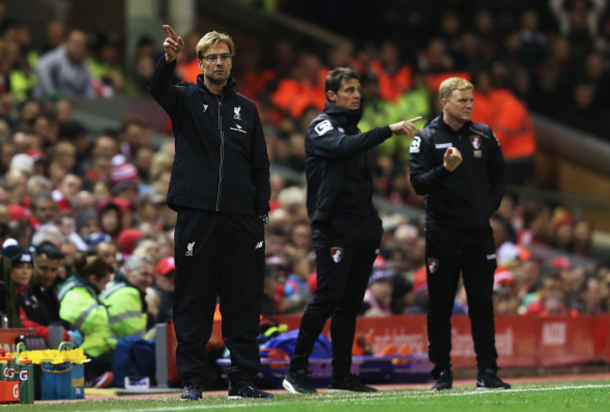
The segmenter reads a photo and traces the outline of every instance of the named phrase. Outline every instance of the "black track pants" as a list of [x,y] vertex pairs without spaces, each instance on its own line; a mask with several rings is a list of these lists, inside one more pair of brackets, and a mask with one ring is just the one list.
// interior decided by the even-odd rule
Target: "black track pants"
[[260,368],[260,357],[256,338],[259,332],[259,320],[264,284],[264,224],[256,215],[227,214],[195,209],[183,209],[178,212],[178,218],[175,234],[175,258],[176,264],[174,318],[175,329],[178,342],[176,353],[178,371],[186,384],[201,384],[207,364],[205,345],[211,336],[216,302],[219,295],[222,318],[222,333],[224,341],[231,354],[232,364],[228,371],[229,378],[234,381],[255,376]]
[[333,358],[332,362],[333,374],[338,375],[349,373],[351,366],[351,357],[357,313],[360,308],[380,243],[382,232],[381,221],[377,215],[373,215],[361,222],[338,216],[332,217],[324,224],[315,223],[311,228],[316,252],[318,285],[313,301],[306,310],[301,321],[300,330],[290,368],[294,371],[307,368],[309,359],[316,341],[323,329],[328,318],[332,316],[331,331]]

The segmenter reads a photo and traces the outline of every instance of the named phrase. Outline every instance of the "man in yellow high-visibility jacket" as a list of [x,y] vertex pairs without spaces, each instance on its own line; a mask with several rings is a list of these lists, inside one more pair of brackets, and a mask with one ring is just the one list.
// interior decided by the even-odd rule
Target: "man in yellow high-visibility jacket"
[[114,280],[108,284],[102,294],[102,298],[108,308],[110,329],[117,338],[133,335],[142,336],[146,333],[147,319],[147,305],[145,299],[146,289],[152,285],[154,277],[154,270],[153,261],[148,256],[140,255],[131,255],[121,270],[116,274]]

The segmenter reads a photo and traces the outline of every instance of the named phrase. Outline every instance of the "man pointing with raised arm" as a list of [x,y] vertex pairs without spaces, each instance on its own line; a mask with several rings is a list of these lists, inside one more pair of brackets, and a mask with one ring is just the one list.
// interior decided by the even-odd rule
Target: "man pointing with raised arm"
[[317,263],[317,289],[313,300],[302,317],[299,334],[288,374],[283,382],[284,388],[293,393],[313,393],[317,391],[307,379],[309,358],[327,320],[331,315],[332,354],[332,376],[328,391],[353,392],[369,392],[377,390],[363,384],[357,377],[350,373],[357,312],[360,308],[380,243],[383,231],[380,218],[372,202],[372,178],[366,160],[366,152],[395,134],[412,136],[418,130],[413,124],[421,117],[360,133],[357,125],[361,117],[360,102],[360,81],[354,69],[344,67],[331,70],[326,78],[325,89],[327,100],[326,107],[311,123],[305,136],[307,189],[307,207],[311,223]]
[[174,86],[169,83],[177,62],[176,58],[185,43],[170,26],[165,25],[166,38],[163,44],[165,55],[158,61],[150,81],[149,92],[170,116],[176,141],[176,152],[167,198],[168,205],[178,213],[174,247],[176,268],[175,285],[174,324],[178,342],[176,357],[178,370],[183,380],[182,400],[201,400],[204,371],[207,366],[206,344],[211,335],[217,295],[220,299],[223,339],[231,354],[229,398],[272,398],[272,394],[259,390],[250,380],[259,372],[260,360],[257,338],[264,283],[264,226],[269,208],[270,188],[268,155],[260,119],[254,103],[233,89],[235,82],[230,76],[235,47],[230,35],[213,31],[203,36],[196,47],[201,73],[196,83],[182,82]]

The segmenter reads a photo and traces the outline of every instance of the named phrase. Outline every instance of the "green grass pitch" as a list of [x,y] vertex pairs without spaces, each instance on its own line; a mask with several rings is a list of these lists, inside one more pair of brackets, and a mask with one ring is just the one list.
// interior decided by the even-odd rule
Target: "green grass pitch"
[[473,387],[462,387],[449,391],[437,393],[424,389],[410,389],[383,391],[371,394],[336,394],[322,393],[315,395],[300,396],[288,394],[276,394],[275,399],[259,401],[247,400],[230,400],[223,396],[209,396],[200,401],[181,402],[176,398],[163,398],[152,400],[123,400],[89,401],[65,403],[50,403],[30,405],[15,405],[8,407],[12,411],[77,412],[114,412],[217,411],[294,412],[417,412],[479,412],[483,411],[498,412],[554,412],[569,411],[606,412],[610,411],[610,380],[572,380],[574,381],[514,385],[511,391],[485,391],[477,390]]

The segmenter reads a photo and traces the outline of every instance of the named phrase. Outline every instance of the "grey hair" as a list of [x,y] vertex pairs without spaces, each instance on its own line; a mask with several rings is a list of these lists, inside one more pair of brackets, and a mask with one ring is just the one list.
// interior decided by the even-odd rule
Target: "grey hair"
[[27,183],[27,188],[28,192],[32,192],[30,191],[37,185],[44,187],[45,191],[51,192],[53,189],[53,185],[51,181],[47,178],[43,176],[37,175],[30,177]]
[[124,272],[136,270],[140,268],[144,262],[154,265],[153,261],[150,257],[146,255],[134,254],[129,257],[126,261],[122,268]]
[[49,238],[55,235],[59,236],[60,239],[63,243],[64,237],[59,228],[55,224],[51,223],[46,223],[48,224],[41,225],[36,232],[32,238],[32,245],[37,246],[47,240],[52,242]]

